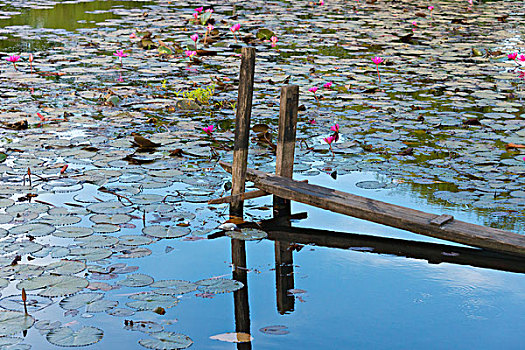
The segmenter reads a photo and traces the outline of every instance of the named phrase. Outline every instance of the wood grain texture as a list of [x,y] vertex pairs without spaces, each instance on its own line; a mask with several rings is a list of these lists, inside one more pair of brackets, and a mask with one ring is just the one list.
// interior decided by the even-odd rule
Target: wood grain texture
[[[254,182],[255,187],[283,198],[296,201],[339,213],[393,227],[428,236],[477,247],[518,255],[525,255],[525,236],[515,233],[456,220],[451,221],[440,226],[434,225],[430,223],[437,215],[379,201],[323,187],[311,184],[302,183],[294,180],[266,173],[252,169],[247,169],[247,179]],[[231,163],[220,162],[221,167],[231,171]]]

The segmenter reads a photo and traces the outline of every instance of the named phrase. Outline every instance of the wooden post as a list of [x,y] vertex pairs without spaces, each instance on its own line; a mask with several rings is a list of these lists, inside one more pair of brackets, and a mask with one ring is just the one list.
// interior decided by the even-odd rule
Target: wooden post
[[[299,87],[296,85],[288,85],[281,88],[280,105],[280,109],[276,158],[276,175],[291,178],[293,174],[294,154],[295,148],[299,93]],[[273,208],[274,216],[288,216],[291,214],[290,209],[290,201],[274,196],[273,199]]]
[[[235,326],[236,332],[241,332],[250,334],[250,328],[251,328],[248,293],[248,283],[246,265],[246,258],[245,241],[235,239],[231,239],[231,244],[233,271],[232,276],[234,280],[241,281],[244,285],[244,287],[238,290],[233,293],[234,303]],[[237,343],[237,350],[247,350],[251,349],[251,342],[247,342],[245,343]]]
[[[249,139],[250,123],[253,93],[255,64],[255,48],[246,47],[242,49],[242,55],[239,79],[235,132],[232,178],[232,195],[243,193],[245,189],[245,181],[247,165]],[[233,201],[230,206],[230,216],[242,217],[243,213],[243,201]]]
[[[298,112],[299,87],[295,85],[290,85],[281,87],[279,124],[276,155],[276,175],[292,178],[293,174],[294,155],[295,149],[297,116]],[[283,314],[294,310],[294,297],[287,294],[288,290],[294,288],[293,250],[291,248],[290,242],[284,241],[275,241],[276,296],[278,313]],[[280,225],[286,226],[290,226],[290,222],[289,218],[291,214],[290,201],[273,195],[273,214],[274,218],[282,218]]]

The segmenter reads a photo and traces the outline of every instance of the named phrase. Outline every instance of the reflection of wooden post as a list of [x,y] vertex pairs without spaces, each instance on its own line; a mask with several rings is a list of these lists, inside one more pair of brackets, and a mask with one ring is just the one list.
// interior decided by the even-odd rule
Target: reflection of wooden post
[[[279,125],[276,159],[276,174],[282,176],[292,178],[293,172],[294,157],[299,94],[299,87],[291,84],[281,89]],[[288,290],[294,288],[293,253],[289,242],[279,241],[275,241],[275,248],[276,289],[277,299],[277,308],[279,313],[283,314],[294,310],[294,297],[287,294]],[[291,215],[290,202],[291,201],[274,196],[273,199],[273,209],[274,217],[281,217],[286,218],[280,223],[281,225],[290,226],[289,216]]]
[[[245,242],[237,239],[232,239],[231,243],[233,270],[233,279],[234,279],[243,283],[244,287],[239,290],[234,292],[234,303],[235,325],[236,332],[242,332],[250,334],[250,319],[248,293],[248,285],[246,265],[246,259]],[[242,350],[247,350],[251,349],[251,342],[237,344],[237,349]]]
[[[246,47],[242,49],[242,55],[239,82],[237,106],[235,132],[232,178],[232,195],[243,193],[245,189],[245,179],[247,166],[250,123],[254,82],[255,60],[255,48]],[[242,217],[243,205],[243,201],[235,201],[230,206],[230,215]]]
[[[292,178],[293,172],[294,156],[296,136],[296,129],[298,108],[299,92],[299,87],[295,85],[289,85],[281,88],[279,124],[276,156],[276,175]],[[288,216],[291,214],[290,209],[290,201],[274,196],[273,203],[274,216]]]
[[286,312],[290,312],[294,310],[294,295],[288,295],[288,290],[294,288],[294,279],[293,256],[292,250],[289,242],[281,241],[275,241],[275,259],[276,281],[276,289],[277,309],[280,314],[285,314]]

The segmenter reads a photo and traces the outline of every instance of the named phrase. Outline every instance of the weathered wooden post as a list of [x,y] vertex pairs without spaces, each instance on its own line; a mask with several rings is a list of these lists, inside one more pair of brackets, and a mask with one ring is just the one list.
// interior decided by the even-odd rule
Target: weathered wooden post
[[[298,109],[299,91],[299,87],[295,85],[289,85],[281,88],[280,109],[276,159],[276,175],[292,178],[293,170],[296,135],[296,129]],[[294,297],[288,294],[288,290],[294,288],[293,250],[289,242],[285,241],[275,241],[276,296],[278,313],[283,314],[294,310]],[[273,196],[273,213],[274,217],[283,217],[279,225],[286,226],[290,226],[290,218],[291,212],[289,200],[281,198],[277,196]]]
[[[237,105],[236,118],[232,176],[232,195],[240,194],[244,192],[245,188],[245,184],[248,154],[250,123],[253,93],[255,64],[255,48],[247,47],[242,49],[242,54],[239,81]],[[231,203],[230,208],[230,216],[243,217],[243,201],[238,200]]]
[[[280,107],[278,134],[276,157],[276,175],[285,177],[292,178],[293,172],[294,157],[296,137],[296,129],[298,109],[299,93],[299,87],[296,85],[288,85],[281,88]],[[274,217],[279,216],[290,216],[290,201],[274,196],[273,199],[273,209]]]
[[[237,104],[234,149],[232,171],[232,195],[242,194],[245,190],[245,186],[247,166],[250,124],[254,82],[255,60],[255,48],[245,47],[242,52]],[[237,239],[232,239],[231,244],[233,271],[232,278],[244,283],[244,288],[234,292],[234,305],[236,332],[250,333],[250,320],[248,296],[248,286],[246,266],[246,257],[245,242]],[[243,200],[235,200],[230,205],[230,217],[243,217]],[[251,343],[238,343],[238,349],[251,349]]]

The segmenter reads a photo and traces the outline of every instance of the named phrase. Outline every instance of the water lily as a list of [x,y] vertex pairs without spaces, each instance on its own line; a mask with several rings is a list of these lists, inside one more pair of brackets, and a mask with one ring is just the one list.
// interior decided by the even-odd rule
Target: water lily
[[518,61],[525,62],[525,55],[523,54],[521,54],[517,59]]
[[16,66],[16,62],[20,60],[20,56],[16,55],[12,55],[5,59],[9,62],[13,63],[14,69],[17,70]]
[[329,136],[322,139],[329,145],[329,149],[333,157],[334,153],[332,147],[332,143],[336,141],[336,138],[332,135],[333,136]]
[[429,11],[433,11],[434,7],[435,6],[428,6]]
[[204,7],[198,7],[200,8],[196,8],[195,11],[200,14],[201,12],[202,14],[203,8]]
[[206,31],[205,36],[203,42],[205,45],[207,40],[207,35],[210,34],[211,36],[211,33],[214,28],[215,27],[211,24],[208,24],[206,28]]
[[188,50],[184,51],[184,52],[186,56],[186,57],[191,58],[197,54],[197,52],[192,50]]
[[234,24],[230,29],[230,30],[234,36],[235,40],[236,44],[237,42],[237,38],[235,34],[236,32],[240,30],[240,24],[236,23],[238,24]]
[[195,11],[192,15],[195,21],[197,22],[199,17],[199,14],[196,12]]
[[509,60],[516,60],[516,59],[518,55],[518,53],[516,52],[512,53],[509,53],[507,56]]
[[194,40],[195,46],[195,51],[197,48],[197,42],[199,37],[198,34],[194,33],[196,34],[191,35],[190,37],[193,42]]
[[206,134],[211,136],[214,129],[214,125],[210,125],[206,127],[203,127],[202,129]]
[[315,86],[310,88],[309,87],[308,91],[313,93],[315,98],[317,102],[319,102],[318,98],[316,94],[316,92],[318,89],[319,88]]
[[324,88],[329,89],[332,87],[333,83],[331,81],[326,83],[323,85]]
[[319,5],[324,5],[324,0],[320,0],[319,3]]
[[275,47],[278,41],[278,38],[276,36],[272,36],[270,39],[271,43],[271,47]]
[[338,134],[339,130],[339,124],[336,123],[336,124],[330,127],[331,131],[337,132]]
[[212,13],[214,12],[214,10],[210,8],[211,9],[206,9],[205,12]]
[[31,52],[29,55],[28,61],[29,60],[30,65],[31,73],[33,73],[33,67],[32,63],[34,59],[33,55]]
[[122,51],[124,50],[118,50],[112,55],[119,57],[120,65],[122,66],[123,62],[122,64],[122,58],[129,56]]
[[376,64],[377,73],[379,82],[379,84],[381,83],[381,79],[379,71],[379,64],[380,64],[385,60],[382,57],[376,56],[372,58],[373,63]]
[[129,36],[130,39],[134,39],[137,38],[136,34],[135,33],[131,33]]

